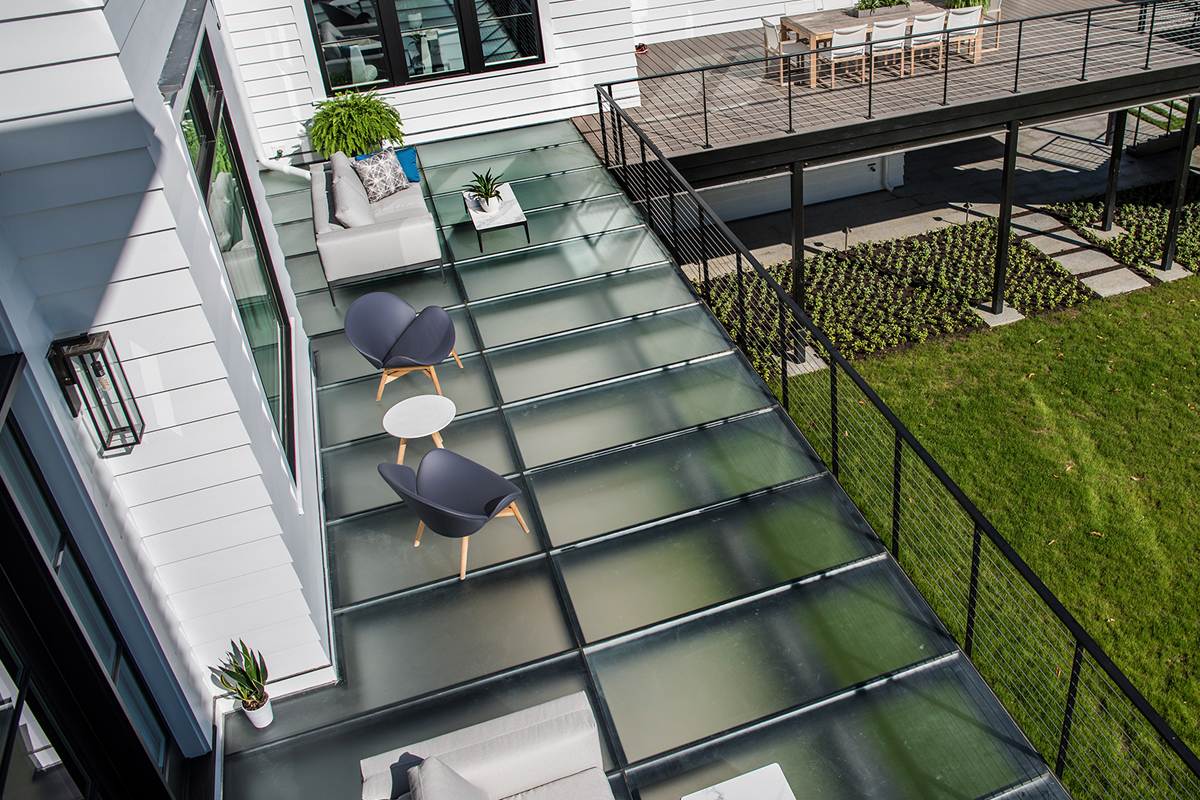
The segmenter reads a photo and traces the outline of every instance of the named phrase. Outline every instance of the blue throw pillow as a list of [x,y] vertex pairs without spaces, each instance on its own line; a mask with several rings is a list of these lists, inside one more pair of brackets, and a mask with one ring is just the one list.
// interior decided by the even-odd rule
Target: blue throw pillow
[[[420,174],[417,166],[415,150],[412,146],[395,150],[396,157],[405,173],[408,180],[412,182],[421,182]],[[375,154],[365,154],[354,157],[356,161],[360,161],[370,157]]]

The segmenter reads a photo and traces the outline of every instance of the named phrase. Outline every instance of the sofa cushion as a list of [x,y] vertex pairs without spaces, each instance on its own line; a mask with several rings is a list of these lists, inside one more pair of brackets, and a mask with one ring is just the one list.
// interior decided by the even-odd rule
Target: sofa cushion
[[486,800],[487,796],[480,788],[474,785],[436,757],[425,760],[419,767],[413,767],[410,771],[410,780],[412,784],[412,800]]
[[[352,161],[343,153],[339,151],[331,155],[329,159],[330,170],[334,180],[352,178],[359,181],[361,186],[361,181],[358,176],[352,165]],[[365,189],[362,194],[366,196]]]
[[361,185],[355,177],[349,178],[334,178],[333,187],[335,217],[345,228],[353,228],[371,225],[376,222],[376,218],[365,194],[360,193]]
[[418,214],[426,215],[430,214],[426,205],[424,198],[419,190],[408,190],[397,192],[376,202],[371,204],[372,213],[377,221],[385,220]]
[[409,183],[392,149],[388,147],[372,157],[352,162],[353,169],[357,172],[371,202],[375,202],[408,187]]
[[438,755],[442,761],[486,792],[489,800],[500,800],[571,774],[603,764],[594,717],[589,709],[574,712],[503,732],[491,738]]
[[583,771],[511,796],[508,800],[613,800],[613,795],[608,781],[604,773],[598,768],[593,767]]
[[406,751],[398,759],[394,764],[390,765],[390,770],[392,782],[392,788],[389,800],[395,800],[410,792],[409,770],[413,767],[418,766],[423,762],[422,758]]

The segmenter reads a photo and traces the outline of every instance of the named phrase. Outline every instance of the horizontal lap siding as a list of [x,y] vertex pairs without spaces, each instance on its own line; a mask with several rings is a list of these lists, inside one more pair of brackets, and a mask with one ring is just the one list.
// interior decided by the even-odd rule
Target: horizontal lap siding
[[[595,110],[595,84],[636,78],[629,0],[602,0],[585,3],[578,0],[555,0],[539,8],[549,12],[548,64],[544,66],[441,80],[380,91],[401,113],[407,141],[415,143],[564,119]],[[312,101],[324,98],[324,86],[313,86],[309,76],[320,71],[317,65],[306,64],[299,36],[312,40],[311,26],[297,6],[281,5],[280,0],[226,0],[224,8],[265,152],[299,152],[305,123],[313,114]]]
[[[677,0],[632,0],[634,34],[639,42],[656,43],[761,27],[761,18],[777,18],[793,11],[801,4],[796,2],[754,2],[750,0],[704,0],[684,3]],[[853,0],[824,0],[824,9],[853,6]]]

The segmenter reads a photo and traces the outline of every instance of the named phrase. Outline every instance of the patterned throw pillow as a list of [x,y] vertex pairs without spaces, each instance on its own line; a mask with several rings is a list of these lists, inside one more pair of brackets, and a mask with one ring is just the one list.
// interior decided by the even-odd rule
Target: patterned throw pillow
[[377,154],[364,160],[351,162],[367,193],[370,202],[374,203],[410,185],[391,147],[387,147]]

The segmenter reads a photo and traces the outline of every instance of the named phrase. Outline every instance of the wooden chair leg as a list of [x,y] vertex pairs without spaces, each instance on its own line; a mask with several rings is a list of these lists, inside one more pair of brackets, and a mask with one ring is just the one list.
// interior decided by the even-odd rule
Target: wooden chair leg
[[462,544],[460,566],[460,580],[465,580],[466,567],[467,561],[469,536],[462,538]]
[[530,530],[519,511],[514,501],[509,507],[524,532],[528,534]]
[[384,370],[383,374],[381,375],[381,379],[377,393],[376,402],[381,402],[382,394],[387,382],[387,370]]
[[407,440],[401,437],[398,451],[398,455],[397,464],[403,464],[403,460],[406,449]]
[[414,547],[420,547],[421,538],[425,527],[424,521],[419,521],[419,524],[417,533],[416,538],[414,543]]
[[464,369],[462,363],[455,349],[452,347],[451,354],[460,369]]
[[435,388],[435,390],[438,395],[442,395],[442,393],[435,369],[431,366],[424,368],[433,381]]

